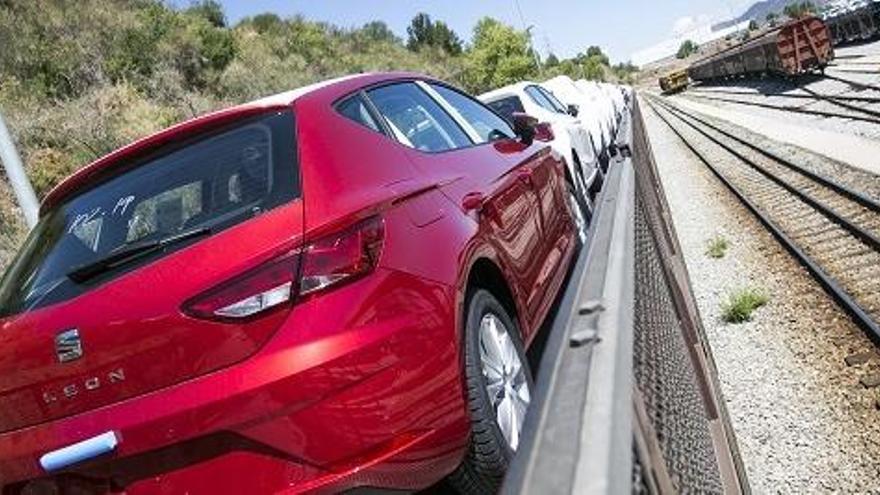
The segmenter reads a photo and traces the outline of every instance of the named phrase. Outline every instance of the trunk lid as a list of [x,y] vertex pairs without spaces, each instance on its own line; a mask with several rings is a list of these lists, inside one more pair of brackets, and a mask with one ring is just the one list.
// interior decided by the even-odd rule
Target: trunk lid
[[[72,197],[45,213],[0,283],[0,433],[87,411],[191,379],[245,359],[259,349],[286,318],[287,307],[244,321],[229,322],[207,321],[187,316],[181,309],[188,300],[267,261],[302,247],[303,211],[296,158],[293,115],[288,111],[275,111],[196,138],[165,153],[155,152],[148,160]],[[169,243],[118,265],[101,264],[129,248],[164,242],[178,236],[185,241]],[[88,277],[70,276],[85,266],[100,266]]]

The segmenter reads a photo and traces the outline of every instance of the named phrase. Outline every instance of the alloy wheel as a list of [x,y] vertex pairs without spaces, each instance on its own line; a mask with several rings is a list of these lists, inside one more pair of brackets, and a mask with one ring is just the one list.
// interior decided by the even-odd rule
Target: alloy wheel
[[515,451],[519,445],[521,431],[530,400],[530,391],[525,368],[506,326],[495,314],[489,313],[483,316],[480,325],[480,357],[488,395],[496,416],[496,422],[510,448]]

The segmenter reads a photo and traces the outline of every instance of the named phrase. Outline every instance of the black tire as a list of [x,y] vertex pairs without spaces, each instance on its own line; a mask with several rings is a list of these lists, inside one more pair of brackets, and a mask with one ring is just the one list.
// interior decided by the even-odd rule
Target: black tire
[[533,381],[522,343],[518,324],[508,313],[501,303],[487,290],[477,289],[468,298],[464,338],[466,394],[471,424],[471,437],[465,458],[460,466],[449,477],[449,482],[463,495],[491,494],[498,491],[515,452],[509,445],[497,422],[495,409],[487,391],[487,382],[482,370],[480,347],[480,324],[486,314],[494,314],[507,329],[525,373],[528,389],[533,391]]

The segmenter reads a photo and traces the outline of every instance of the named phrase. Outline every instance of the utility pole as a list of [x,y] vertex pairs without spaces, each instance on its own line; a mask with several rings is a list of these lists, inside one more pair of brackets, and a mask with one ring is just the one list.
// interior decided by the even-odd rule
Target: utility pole
[[522,24],[525,30],[529,37],[529,47],[533,54],[538,71],[538,75],[543,75],[542,67],[539,56],[533,45],[532,40],[531,30],[536,26],[530,25],[526,27],[525,19],[518,0],[514,0],[514,3],[519,15]]
[[0,158],[17,200],[18,204],[24,215],[28,227],[32,228],[37,222],[39,214],[39,203],[29,180],[26,174],[22,163],[2,115],[0,115]]
[[532,37],[531,30],[535,28],[535,25],[530,25],[526,28],[526,32],[529,37],[529,46],[535,60],[536,65],[538,70],[538,74],[542,76],[543,74],[542,65],[539,56],[537,52],[534,48],[532,41]]

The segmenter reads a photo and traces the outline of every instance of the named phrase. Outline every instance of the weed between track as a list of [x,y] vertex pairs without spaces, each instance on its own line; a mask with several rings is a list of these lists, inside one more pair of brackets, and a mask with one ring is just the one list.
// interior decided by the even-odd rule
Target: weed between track
[[725,322],[732,323],[740,323],[752,320],[752,313],[757,309],[767,304],[769,297],[761,291],[756,289],[746,288],[738,291],[732,294],[726,303],[722,304],[722,318]]

